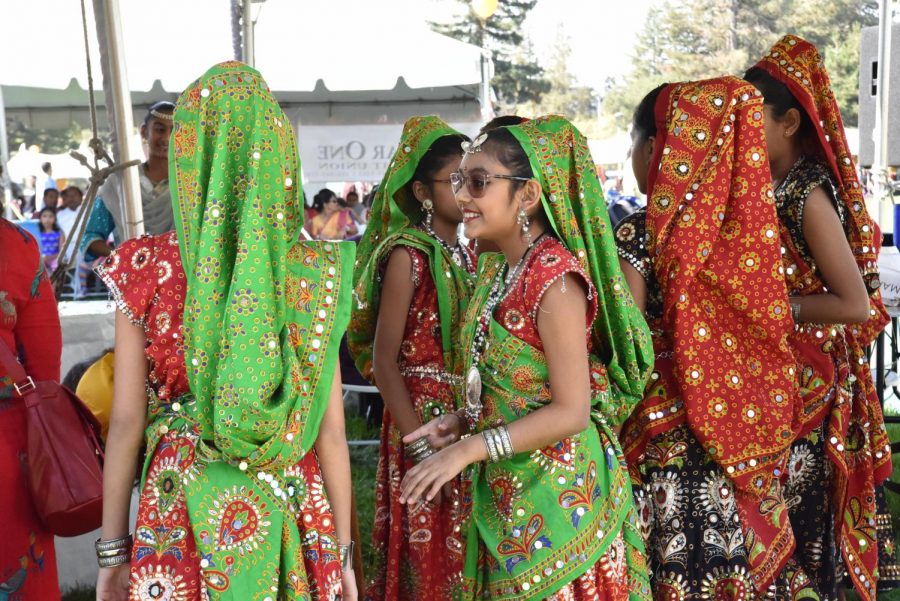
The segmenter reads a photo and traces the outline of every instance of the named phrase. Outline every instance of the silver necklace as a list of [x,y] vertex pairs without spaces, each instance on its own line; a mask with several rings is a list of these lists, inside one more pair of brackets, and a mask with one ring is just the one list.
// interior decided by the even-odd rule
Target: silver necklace
[[437,235],[433,228],[430,224],[425,224],[422,229],[430,236],[436,240],[455,264],[466,269],[471,273],[473,271],[470,257],[462,247],[459,242],[458,237],[456,243],[452,246],[447,242]]
[[543,232],[530,243],[522,256],[511,270],[507,264],[507,270],[499,269],[494,279],[485,306],[480,315],[476,327],[477,328],[470,351],[472,358],[472,364],[467,373],[465,388],[466,412],[469,423],[476,423],[483,409],[481,401],[482,381],[478,367],[486,349],[491,317],[495,309],[508,295],[514,288],[522,272],[522,268],[530,256],[532,250],[542,238]]

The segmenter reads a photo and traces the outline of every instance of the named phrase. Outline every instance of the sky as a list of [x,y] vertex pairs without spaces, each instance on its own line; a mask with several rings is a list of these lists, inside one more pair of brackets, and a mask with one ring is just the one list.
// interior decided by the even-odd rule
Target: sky
[[[539,0],[523,27],[532,41],[539,60],[549,60],[560,26],[571,42],[570,70],[580,83],[600,89],[607,77],[621,75],[630,70],[630,57],[637,32],[643,27],[647,11],[653,0],[627,0],[615,3],[596,0]],[[320,69],[329,56],[364,52],[370,36],[398,36],[406,26],[444,20],[460,6],[453,0],[292,0],[301,16],[291,25],[297,36],[323,38],[321,55],[299,56],[292,54],[290,36],[284,42],[284,61],[300,69],[312,62]],[[5,64],[0,77],[0,83],[32,85],[55,69],[61,73],[50,87],[65,87],[72,75],[84,79],[84,66],[80,3],[75,0],[0,0],[0,21],[25,25],[9,29],[6,48],[19,48],[23,53]],[[120,0],[126,46],[138,28],[153,41],[141,48],[135,69],[149,62],[161,48],[177,46],[185,61],[203,62],[191,70],[199,73],[214,61],[231,57],[229,0]],[[270,0],[255,7],[260,22],[277,17],[281,0]],[[193,35],[185,37],[177,27],[171,27],[174,18],[180,23],[197,23]],[[49,43],[39,35],[39,27],[47,27],[56,32]],[[163,75],[175,66],[166,59],[158,66]],[[93,29],[91,35],[95,61],[98,53]],[[93,2],[86,2],[90,14]],[[89,27],[94,27],[89,13]]]

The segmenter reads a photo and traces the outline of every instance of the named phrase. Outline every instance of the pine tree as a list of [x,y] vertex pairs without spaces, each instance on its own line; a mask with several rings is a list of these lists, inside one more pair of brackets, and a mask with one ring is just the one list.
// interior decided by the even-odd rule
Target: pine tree
[[522,35],[522,23],[538,0],[502,0],[493,16],[484,22],[475,14],[467,0],[457,0],[461,10],[457,19],[449,23],[431,23],[435,30],[458,40],[484,47],[491,52],[494,64],[494,74],[492,82],[501,110],[527,102],[537,102],[549,88],[543,69],[537,62],[530,44]]

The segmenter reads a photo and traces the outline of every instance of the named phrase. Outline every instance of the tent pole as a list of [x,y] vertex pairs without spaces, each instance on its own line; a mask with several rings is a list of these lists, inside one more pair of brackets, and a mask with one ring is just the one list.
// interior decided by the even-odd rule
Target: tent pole
[[0,187],[2,187],[3,205],[4,210],[2,212],[3,216],[12,219],[12,210],[11,203],[12,199],[10,181],[8,170],[9,154],[5,110],[5,106],[2,86],[0,86],[0,168],[2,168],[2,175],[0,175]]
[[242,0],[242,21],[243,43],[243,62],[252,67],[255,67],[255,56],[254,27],[251,12],[251,0]]
[[[893,0],[879,0],[878,63],[875,122],[873,133],[874,149],[873,171],[875,175],[874,187],[875,197],[878,201],[878,223],[881,223],[882,209],[882,199],[890,197],[886,161],[888,155],[889,133],[888,121],[889,115],[891,37],[893,21]],[[894,232],[895,246],[897,242],[898,233]]]
[[[129,145],[129,137],[134,128],[132,103],[128,85],[121,25],[121,14],[117,0],[97,0],[94,5],[101,4],[103,17],[103,27],[98,36],[101,44],[106,43],[108,62],[109,81],[104,83],[105,92],[111,96],[113,108],[111,118],[116,133],[117,157],[118,162],[127,162],[133,159]],[[139,176],[137,169],[127,168],[118,175],[122,186],[121,200],[125,231],[121,233],[123,239],[130,239],[144,234],[143,214]]]

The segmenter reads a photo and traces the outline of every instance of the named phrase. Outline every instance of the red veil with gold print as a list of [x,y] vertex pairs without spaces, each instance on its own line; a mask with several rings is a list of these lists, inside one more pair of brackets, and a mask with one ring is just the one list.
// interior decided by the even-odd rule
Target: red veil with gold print
[[780,476],[796,431],[799,404],[796,389],[795,361],[787,340],[792,324],[781,264],[776,214],[764,135],[762,98],[752,86],[733,77],[669,85],[663,89],[656,103],[656,144],[648,181],[647,246],[663,296],[663,312],[660,325],[667,349],[641,405],[625,427],[622,440],[632,464],[652,437],[685,421],[705,451],[720,465],[734,484],[754,585],[763,591],[781,571],[794,549],[795,542],[781,493]]

